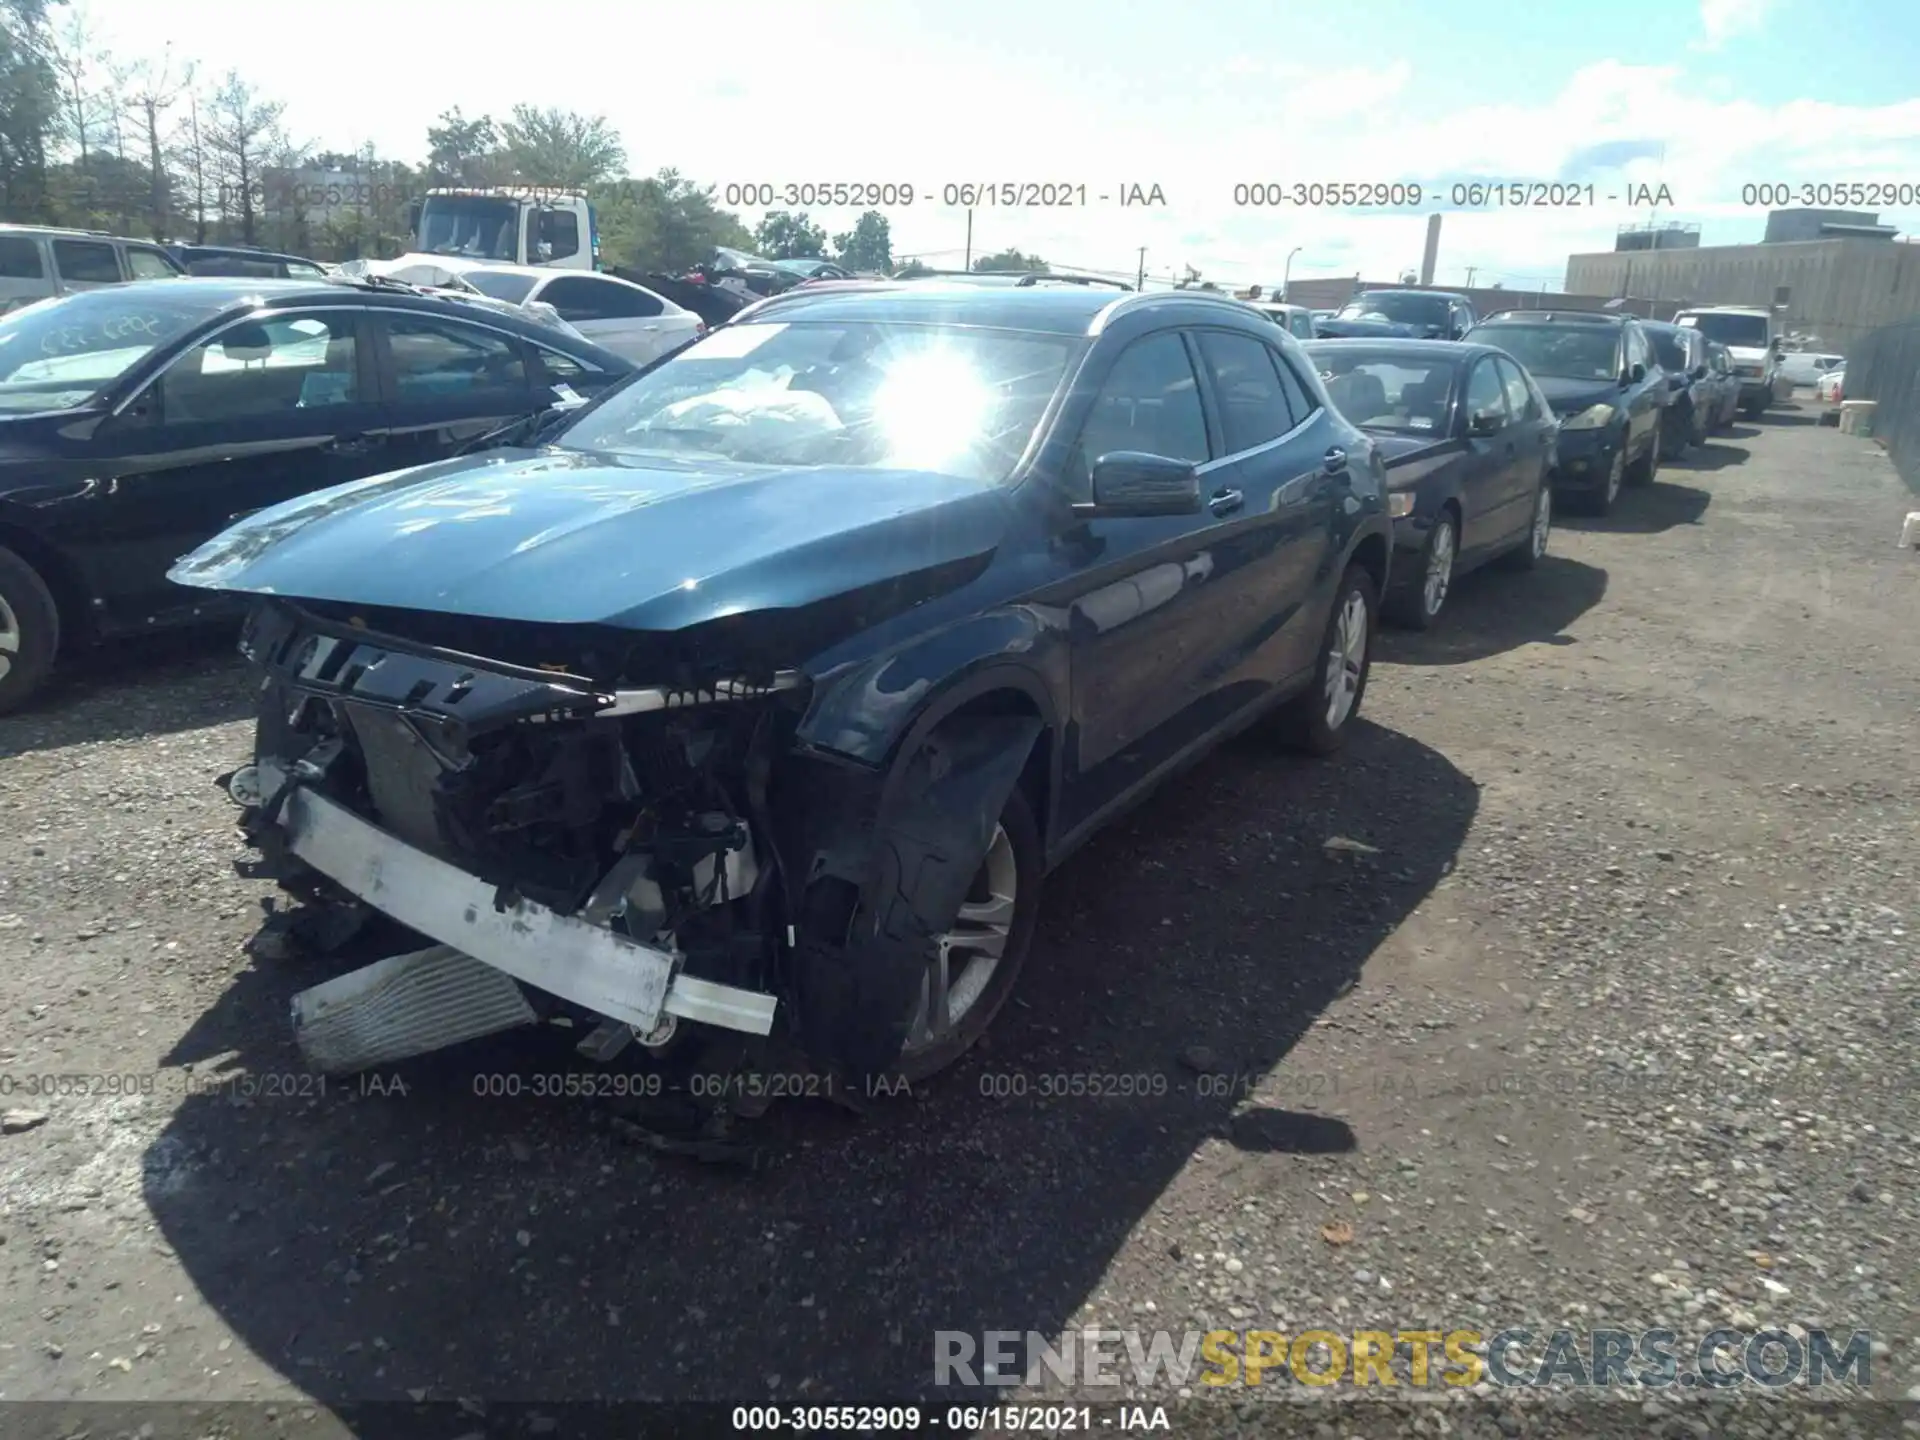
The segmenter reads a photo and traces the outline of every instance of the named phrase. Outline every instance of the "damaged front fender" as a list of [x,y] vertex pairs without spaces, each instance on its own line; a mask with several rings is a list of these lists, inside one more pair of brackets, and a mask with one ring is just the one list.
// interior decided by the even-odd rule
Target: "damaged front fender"
[[938,937],[952,926],[1044,724],[1037,716],[965,716],[938,726],[897,765],[872,812],[857,804],[845,807],[814,844],[795,963],[797,1009],[810,1049],[860,1079],[886,1073],[901,1056]]

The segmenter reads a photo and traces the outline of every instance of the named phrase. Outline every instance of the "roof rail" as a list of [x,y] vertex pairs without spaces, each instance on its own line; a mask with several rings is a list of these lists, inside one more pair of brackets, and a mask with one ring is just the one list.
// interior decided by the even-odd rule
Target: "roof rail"
[[921,269],[908,274],[900,274],[891,278],[908,281],[926,278],[953,277],[987,277],[1012,280],[1016,288],[1036,287],[1048,283],[1064,283],[1091,286],[1108,286],[1125,291],[1132,291],[1136,288],[1132,284],[1108,278],[1069,272],[1043,271],[1007,271],[985,270]]

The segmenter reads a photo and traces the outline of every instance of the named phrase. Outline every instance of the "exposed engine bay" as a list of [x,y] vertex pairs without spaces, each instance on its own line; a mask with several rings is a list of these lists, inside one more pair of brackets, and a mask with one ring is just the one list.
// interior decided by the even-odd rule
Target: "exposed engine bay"
[[[347,934],[378,912],[433,942],[302,993],[293,1005],[297,1037],[312,1064],[334,1072],[362,1069],[565,1012],[590,1032],[577,1048],[590,1059],[609,1061],[632,1041],[664,1055],[683,1028],[767,1037],[777,1029],[826,1061],[870,1072],[898,1049],[936,930],[953,918],[991,837],[998,803],[958,804],[953,786],[986,773],[1003,801],[1025,751],[986,765],[941,758],[921,796],[882,814],[883,779],[795,754],[794,733],[808,696],[806,677],[747,659],[724,670],[689,666],[659,646],[620,657],[585,646],[562,660],[539,652],[559,643],[553,627],[462,628],[511,658],[481,660],[413,636],[433,630],[432,616],[350,615],[267,600],[254,610],[240,648],[264,675],[255,763],[226,780],[266,873]],[[925,893],[924,916],[911,905],[861,940],[852,922],[861,890],[872,882]],[[879,871],[917,848],[934,859],[916,887]],[[669,684],[632,684],[636,664],[673,677]],[[980,754],[1003,734],[988,727]]]

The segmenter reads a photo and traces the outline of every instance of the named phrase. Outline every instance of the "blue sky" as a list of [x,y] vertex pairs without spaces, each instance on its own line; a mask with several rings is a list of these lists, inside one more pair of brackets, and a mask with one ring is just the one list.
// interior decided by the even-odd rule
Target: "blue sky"
[[[621,130],[636,172],[670,166],[707,183],[895,180],[920,188],[915,204],[889,211],[896,250],[958,265],[967,227],[964,211],[940,204],[945,182],[1048,180],[1110,193],[1123,183],[1159,184],[1165,208],[975,209],[975,254],[1013,244],[1057,264],[1133,272],[1141,246],[1153,275],[1194,267],[1223,283],[1277,282],[1292,252],[1292,274],[1390,277],[1419,263],[1428,204],[1398,212],[1236,208],[1236,183],[1588,178],[1597,186],[1595,208],[1451,213],[1443,226],[1439,281],[1558,286],[1569,252],[1611,248],[1615,227],[1650,217],[1605,200],[1628,184],[1667,185],[1676,203],[1653,218],[1699,222],[1707,245],[1757,239],[1765,210],[1740,204],[1743,182],[1920,181],[1920,4],[1912,0],[1472,0],[1393,0],[1283,7],[1240,0],[1096,5],[1080,0],[922,4],[901,0],[750,0],[648,16],[630,3],[584,0],[556,9],[550,35],[537,11],[414,0],[403,6],[336,0],[303,21],[313,45],[241,0],[82,0],[95,32],[123,61],[172,47],[211,73],[234,67],[285,104],[294,137],[334,149],[372,142],[384,153],[417,160],[428,124],[447,107],[502,115],[517,101],[603,113]],[[814,212],[830,231],[847,228],[852,212]],[[1920,233],[1920,208],[1881,217]]]

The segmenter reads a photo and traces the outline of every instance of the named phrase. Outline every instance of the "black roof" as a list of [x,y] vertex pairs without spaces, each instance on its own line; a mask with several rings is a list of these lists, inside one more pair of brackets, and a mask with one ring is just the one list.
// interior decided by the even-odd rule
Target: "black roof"
[[185,242],[168,242],[162,247],[178,255],[214,256],[261,260],[296,261],[305,264],[315,264],[319,263],[306,257],[287,252],[276,252],[259,247],[232,245],[210,245]]
[[1639,321],[1640,317],[1625,313],[1577,310],[1547,310],[1523,309],[1496,312],[1480,319],[1475,326],[1501,324],[1521,324],[1586,323],[1622,325],[1630,321]]
[[1271,323],[1240,300],[1188,291],[1128,292],[1078,285],[1021,287],[947,284],[930,279],[906,283],[886,283],[788,291],[735,322],[750,324],[769,318],[790,319],[803,309],[807,319],[824,322],[889,320],[902,323],[961,324],[1078,336],[1090,335],[1102,314],[1166,310],[1196,322],[1227,309],[1257,325]]
[[1474,342],[1368,336],[1351,338],[1335,337],[1318,338],[1301,343],[1309,355],[1402,355],[1412,360],[1452,359],[1461,365],[1484,354],[1502,353],[1493,346]]
[[1423,288],[1394,286],[1390,287],[1383,286],[1364,289],[1358,292],[1354,298],[1364,295],[1393,294],[1403,294],[1439,298],[1471,304],[1471,298],[1465,293]]

